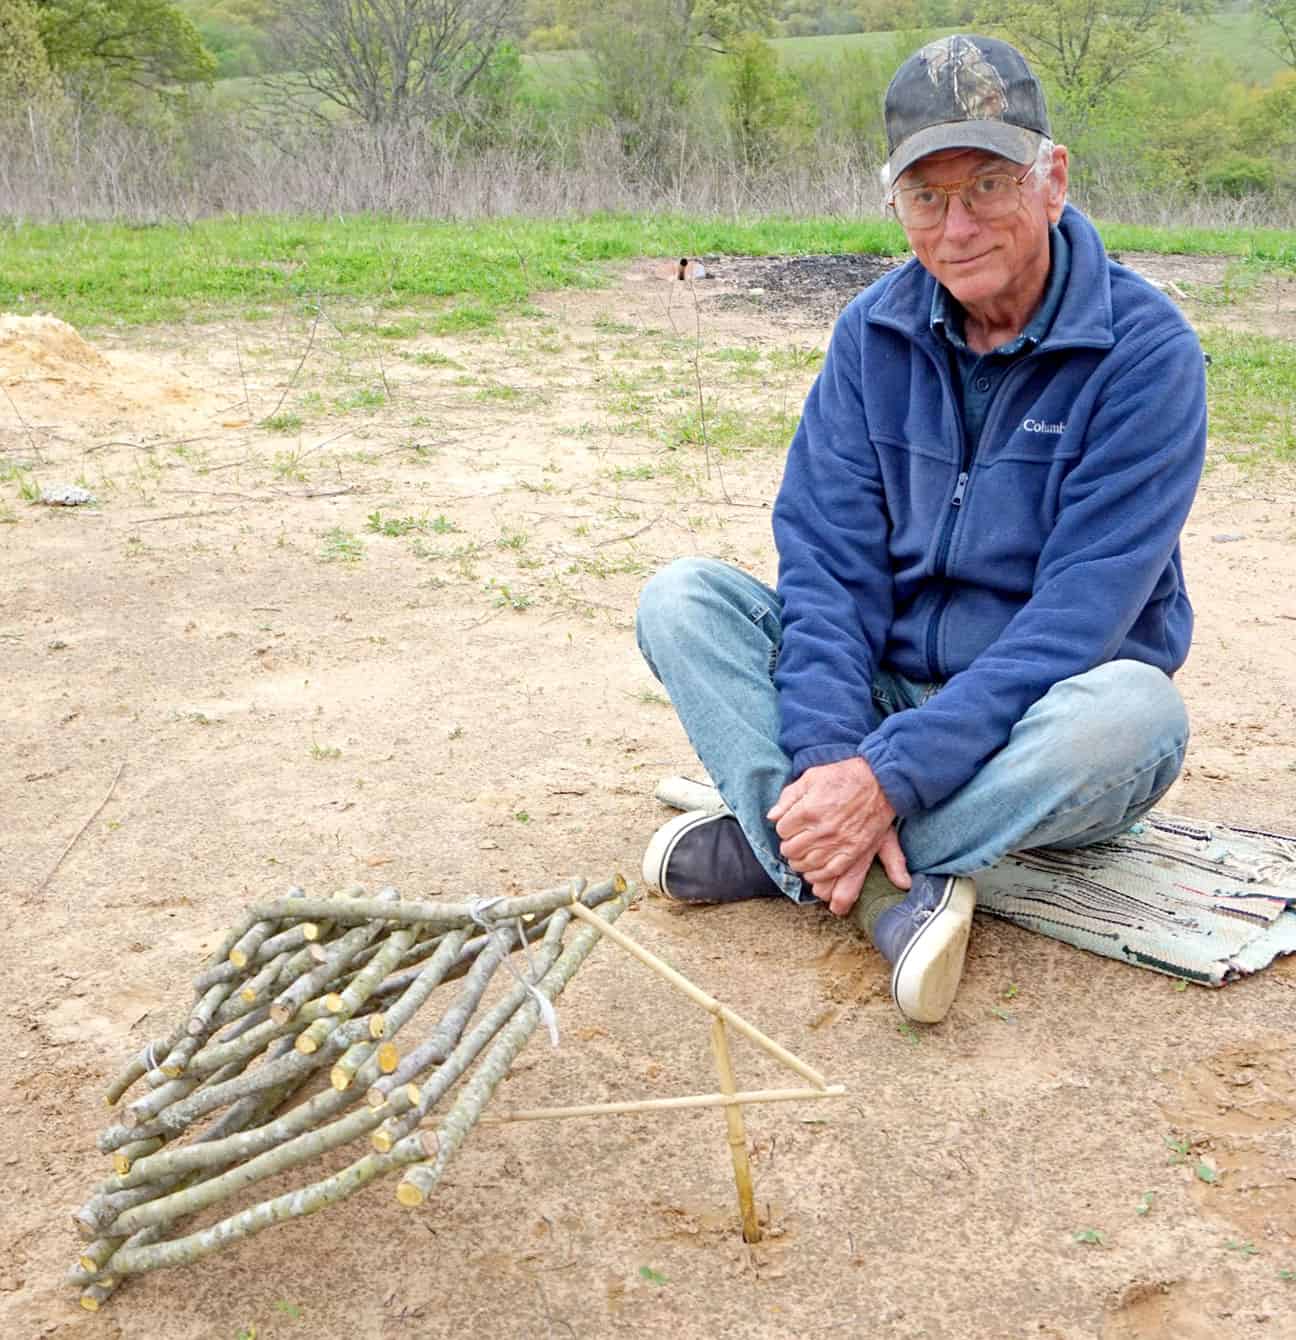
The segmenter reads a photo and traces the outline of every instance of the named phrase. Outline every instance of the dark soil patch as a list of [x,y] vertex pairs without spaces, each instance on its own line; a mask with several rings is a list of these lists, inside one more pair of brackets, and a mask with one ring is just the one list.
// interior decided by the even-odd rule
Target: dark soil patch
[[705,276],[696,281],[699,296],[719,309],[747,312],[755,310],[798,324],[830,324],[848,301],[877,279],[903,262],[902,258],[854,254],[767,257],[704,256]]

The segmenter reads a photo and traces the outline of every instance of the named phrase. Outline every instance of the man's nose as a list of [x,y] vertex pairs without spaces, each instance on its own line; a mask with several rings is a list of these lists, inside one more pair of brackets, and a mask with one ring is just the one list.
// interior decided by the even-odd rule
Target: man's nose
[[979,224],[958,193],[950,193],[944,225],[944,232],[947,239],[955,241],[973,236],[979,228]]

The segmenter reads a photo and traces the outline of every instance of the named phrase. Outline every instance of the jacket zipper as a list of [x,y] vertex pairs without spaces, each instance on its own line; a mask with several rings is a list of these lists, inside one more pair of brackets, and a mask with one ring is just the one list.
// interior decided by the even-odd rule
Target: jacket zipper
[[[933,578],[944,577],[955,526],[968,486],[976,446],[968,442],[960,408],[960,431],[962,448],[960,470],[944,521],[933,571]],[[927,628],[926,657],[930,682],[939,683],[943,679],[938,654],[939,627],[949,603],[950,593],[945,589],[939,595]],[[1001,403],[1003,390],[1017,370],[1038,352],[1038,347],[1024,355],[1005,370],[1003,377],[993,396],[983,423],[981,437],[991,427],[996,406]],[[938,374],[949,378],[948,362],[943,367],[937,358]],[[953,401],[953,382],[946,380],[946,390]]]

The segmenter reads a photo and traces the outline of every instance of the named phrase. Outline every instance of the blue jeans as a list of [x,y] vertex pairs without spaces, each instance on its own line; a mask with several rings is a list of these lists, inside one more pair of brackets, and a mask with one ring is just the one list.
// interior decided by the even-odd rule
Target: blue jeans
[[[1179,774],[1189,734],[1185,705],[1169,677],[1153,666],[1123,659],[1059,683],[1025,713],[1000,751],[966,785],[932,808],[899,821],[898,836],[911,872],[973,874],[1018,849],[1084,846],[1118,834],[1154,805]],[[765,816],[790,778],[790,761],[779,745],[779,704],[772,676],[781,643],[781,602],[777,593],[740,570],[715,560],[689,558],[674,562],[651,579],[641,594],[637,623],[638,645],[654,674],[663,683],[699,757],[767,872],[783,892],[800,902],[812,896],[779,853],[779,837]],[[882,669],[873,680],[873,697],[883,715],[920,706],[939,686],[917,683]]]

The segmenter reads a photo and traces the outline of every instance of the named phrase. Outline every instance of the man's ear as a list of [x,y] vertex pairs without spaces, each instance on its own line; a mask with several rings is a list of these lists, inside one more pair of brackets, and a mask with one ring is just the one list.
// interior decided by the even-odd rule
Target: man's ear
[[1046,180],[1045,199],[1047,216],[1051,224],[1056,224],[1059,220],[1066,202],[1069,177],[1069,152],[1064,145],[1054,145],[1052,166]]

